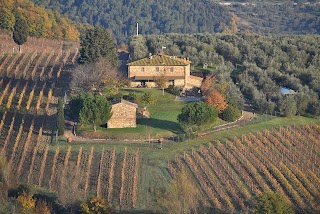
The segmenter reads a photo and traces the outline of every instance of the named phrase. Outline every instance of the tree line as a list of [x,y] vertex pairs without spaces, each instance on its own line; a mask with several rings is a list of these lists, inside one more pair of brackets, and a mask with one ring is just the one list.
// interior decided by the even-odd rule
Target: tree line
[[84,0],[79,1],[67,0],[50,1],[38,0],[32,0],[36,3],[57,11],[62,14],[66,14],[73,20],[80,23],[88,23],[94,25],[101,25],[106,28],[111,29],[118,41],[125,41],[131,36],[136,34],[136,23],[139,23],[139,33],[144,34],[157,34],[174,32],[177,33],[188,33],[207,32],[209,33],[220,32],[230,25],[232,17],[228,11],[218,4],[211,1],[204,1],[190,0],[186,2],[183,0],[170,0],[166,1],[152,0],[101,0],[90,1]]
[[[218,33],[216,34],[195,34],[191,35],[181,34],[150,35],[144,36],[135,36],[131,38],[129,48],[132,60],[144,57],[151,53],[160,52],[162,46],[166,46],[165,53],[184,58],[188,56],[195,66],[202,66],[207,64],[211,70],[210,74],[215,76],[218,81],[225,81],[227,86],[234,89],[233,91],[227,90],[236,99],[239,95],[236,89],[240,89],[244,97],[253,104],[253,106],[257,112],[272,114],[281,114],[287,116],[299,114],[302,115],[308,114],[315,115],[320,115],[320,105],[319,101],[320,89],[320,81],[318,68],[320,64],[320,36],[316,35],[295,35],[289,36],[281,35],[262,35],[245,33],[241,34],[233,34]],[[293,90],[298,93],[288,95],[280,94],[280,87],[285,87]]]
[[58,13],[51,10],[47,10],[42,6],[37,6],[32,2],[28,0],[12,1],[14,0],[0,0],[0,29],[5,32],[9,32],[13,31],[17,20],[23,19],[23,22],[26,22],[28,35],[39,38],[60,39],[71,41],[79,41],[79,32],[76,25],[70,20],[66,17],[62,16]]

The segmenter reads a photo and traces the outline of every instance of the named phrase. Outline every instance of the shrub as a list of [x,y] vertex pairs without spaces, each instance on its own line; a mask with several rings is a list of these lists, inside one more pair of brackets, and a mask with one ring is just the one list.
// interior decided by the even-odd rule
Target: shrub
[[180,94],[180,88],[176,86],[170,85],[167,89],[166,88],[167,92],[176,96],[179,96]]
[[201,101],[190,103],[189,104],[182,108],[181,112],[178,116],[178,121],[183,125],[195,125],[199,126],[210,122],[214,122],[218,115],[218,110],[215,108]]
[[219,116],[221,119],[226,121],[231,122],[237,120],[241,115],[241,110],[235,106],[231,105],[230,105],[224,110],[223,110]]
[[156,99],[155,95],[149,92],[147,92],[143,94],[141,98],[141,100],[144,104],[149,105],[155,104],[156,103]]
[[271,192],[266,192],[268,193],[264,193],[257,198],[256,203],[254,209],[254,213],[257,214],[293,214],[294,212],[293,210],[288,204],[285,200],[280,194]]

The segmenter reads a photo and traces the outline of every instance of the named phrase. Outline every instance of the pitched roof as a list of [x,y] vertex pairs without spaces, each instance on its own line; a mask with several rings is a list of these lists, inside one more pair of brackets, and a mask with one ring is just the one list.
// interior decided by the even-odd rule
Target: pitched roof
[[191,64],[191,61],[186,59],[178,58],[176,57],[163,54],[157,54],[155,55],[131,62],[126,65],[131,66],[185,66]]
[[113,105],[119,104],[119,103],[133,106],[136,108],[138,108],[138,105],[135,103],[125,100],[121,98],[121,100],[117,102],[113,103]]

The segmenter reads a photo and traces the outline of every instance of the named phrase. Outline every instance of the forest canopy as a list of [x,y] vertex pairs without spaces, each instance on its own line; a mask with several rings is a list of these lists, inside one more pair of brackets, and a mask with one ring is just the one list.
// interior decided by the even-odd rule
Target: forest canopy
[[22,14],[23,19],[25,19],[28,25],[29,36],[33,36],[38,38],[61,39],[71,41],[79,41],[79,37],[80,35],[75,24],[65,16],[62,16],[58,13],[51,10],[47,10],[42,6],[37,6],[32,2],[28,0],[21,0],[17,1],[11,0],[0,0],[0,27],[3,31],[8,32],[12,31],[16,20],[17,14]]
[[108,29],[112,30],[119,43],[126,40],[131,36],[136,34],[136,23],[139,23],[139,33],[144,35],[151,34],[174,33],[211,33],[227,31],[231,32],[242,31],[269,33],[301,34],[320,33],[320,16],[317,14],[320,8],[320,4],[312,0],[300,0],[294,1],[290,0],[276,1],[227,1],[230,5],[223,4],[224,1],[194,0],[168,0],[164,1],[154,0],[98,0],[90,1],[80,0],[76,1],[72,0],[31,0],[34,2],[66,15],[71,19],[79,23],[87,23],[93,25],[101,25]]

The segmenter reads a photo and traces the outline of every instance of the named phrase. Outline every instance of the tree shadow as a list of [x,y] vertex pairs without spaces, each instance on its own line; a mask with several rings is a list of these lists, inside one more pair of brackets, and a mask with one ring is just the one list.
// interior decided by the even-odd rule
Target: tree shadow
[[137,124],[151,127],[165,130],[173,132],[175,134],[180,134],[185,132],[183,130],[179,123],[166,120],[162,120],[153,118],[137,118]]

